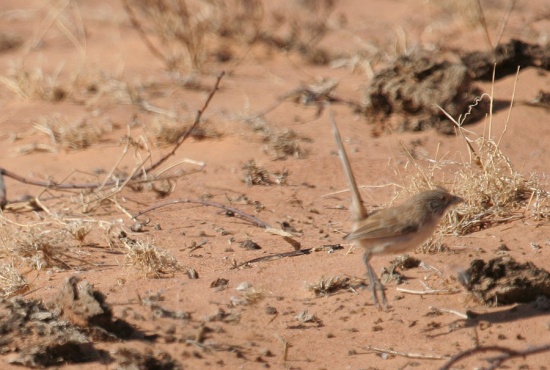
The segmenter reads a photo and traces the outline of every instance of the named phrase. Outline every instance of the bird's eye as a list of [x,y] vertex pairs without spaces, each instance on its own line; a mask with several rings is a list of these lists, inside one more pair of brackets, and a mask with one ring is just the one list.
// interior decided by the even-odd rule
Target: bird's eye
[[441,210],[447,202],[445,196],[438,196],[433,199],[429,201],[429,207],[432,209],[430,210],[436,211]]

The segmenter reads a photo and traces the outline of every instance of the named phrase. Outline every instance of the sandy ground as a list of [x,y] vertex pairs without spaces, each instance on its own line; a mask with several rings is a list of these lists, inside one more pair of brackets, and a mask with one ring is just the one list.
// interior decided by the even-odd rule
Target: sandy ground
[[[342,63],[312,65],[296,50],[283,51],[272,46],[231,44],[232,57],[224,63],[210,53],[199,74],[183,66],[173,72],[146,47],[120,2],[98,1],[72,2],[10,1],[0,1],[0,32],[16,37],[23,44],[0,51],[1,167],[28,179],[65,183],[102,183],[114,168],[122,179],[144,162],[146,167],[168,154],[173,147],[153,140],[154,126],[171,120],[188,126],[207,98],[222,70],[226,73],[203,116],[206,138],[189,137],[168,161],[150,174],[171,177],[155,187],[173,190],[163,196],[146,184],[138,192],[127,187],[113,195],[108,188],[98,196],[77,190],[48,190],[5,177],[9,203],[39,196],[44,210],[5,210],[2,262],[12,263],[30,285],[23,299],[54,303],[66,278],[77,276],[103,294],[116,319],[125,320],[137,330],[129,339],[94,337],[90,362],[57,364],[61,369],[172,368],[378,369],[439,368],[452,356],[479,346],[496,346],[521,351],[549,344],[550,320],[545,302],[490,307],[473,298],[456,280],[457,271],[466,270],[474,259],[487,260],[505,255],[550,271],[550,231],[547,219],[535,220],[519,209],[516,218],[465,236],[444,235],[440,241],[446,246],[436,253],[410,252],[425,266],[402,271],[404,282],[385,285],[391,308],[387,313],[374,306],[366,285],[360,250],[341,240],[350,227],[349,195],[330,128],[328,113],[281,96],[324,78],[338,80],[333,96],[360,104],[372,74],[388,65],[395,56],[423,47],[444,54],[488,49],[487,37],[476,15],[476,2],[464,7],[461,2],[356,0],[338,1],[328,18],[328,30],[319,45]],[[425,169],[433,158],[468,163],[468,151],[463,138],[427,130],[419,132],[386,132],[376,136],[364,116],[338,100],[332,106],[368,209],[387,204],[406,182],[414,166],[403,147],[413,150],[419,166]],[[499,146],[518,172],[527,177],[536,173],[544,180],[550,165],[550,110],[528,104],[541,90],[550,91],[549,72],[533,66],[494,82],[474,82],[498,101],[490,130],[485,119],[466,127],[475,133],[499,138],[505,129]],[[491,42],[515,39],[544,46],[550,36],[549,5],[544,0],[517,3],[510,14],[508,1],[482,1]],[[81,244],[69,239],[58,264],[38,266],[9,252],[14,230],[47,232],[79,220],[93,227]],[[174,199],[206,200],[233,207],[278,229],[285,227],[302,249],[315,249],[311,253],[242,264],[253,259],[294,251],[292,243],[220,208],[180,203],[154,209],[139,219],[149,221],[140,232],[132,231],[130,215],[150,206]],[[132,240],[152,243],[176,259],[180,269],[148,274],[133,265],[119,235],[123,229]],[[71,149],[55,143],[44,128],[55,119],[66,125],[79,123],[99,133],[86,148]],[[295,131],[300,153],[282,158],[265,142],[258,120],[247,119],[273,106],[261,121],[273,132]],[[246,185],[242,167],[251,160],[272,174],[287,173],[284,184]],[[6,343],[0,359],[0,368],[21,368],[10,363],[25,349],[45,342],[37,332],[17,345]],[[506,361],[509,368],[544,369],[550,366],[550,351]],[[307,287],[332,277],[347,278],[351,287],[318,297]],[[465,369],[488,366],[488,358],[504,354],[499,352],[475,353],[452,366]],[[267,21],[276,10],[285,15],[307,12],[291,0],[264,8]],[[451,189],[457,184],[452,170],[437,171],[438,181]],[[381,272],[395,256],[374,258],[374,270]],[[415,291],[446,290],[441,294],[410,294],[397,288]],[[211,37],[205,42],[217,51],[223,42]],[[255,242],[261,249],[243,248],[246,239]],[[468,319],[447,312],[471,313]],[[127,134],[138,144],[128,146]],[[507,109],[513,96],[516,105]]]

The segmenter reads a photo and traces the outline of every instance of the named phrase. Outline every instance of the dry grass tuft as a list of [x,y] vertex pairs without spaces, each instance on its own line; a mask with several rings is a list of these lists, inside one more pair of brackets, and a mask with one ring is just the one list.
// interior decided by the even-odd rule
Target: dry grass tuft
[[[163,145],[173,145],[177,143],[178,138],[189,129],[195,118],[196,117],[180,118],[173,118],[163,115],[158,115],[153,118],[151,124],[147,126],[147,131],[158,144]],[[213,139],[217,139],[223,136],[214,126],[210,120],[204,120],[192,130],[190,136],[198,140]]]
[[[210,28],[211,10],[206,7],[201,10],[189,9],[186,0],[126,0],[125,5],[128,13],[133,21],[134,26],[142,33],[144,40],[154,54],[164,60],[169,69],[185,67],[196,69],[201,69],[206,58],[205,41]],[[154,46],[157,42],[151,42],[145,35],[145,28],[151,29],[161,45],[161,50]]]
[[[478,231],[499,223],[505,222],[525,216],[533,216],[537,218],[548,214],[549,207],[548,200],[549,193],[541,189],[538,178],[534,175],[527,178],[515,169],[494,140],[479,137],[471,142],[476,148],[477,157],[470,163],[464,164],[456,175],[454,190],[467,201],[450,214],[448,220],[444,225],[444,230],[453,234],[463,235]],[[537,208],[527,215],[530,199],[536,199]]]
[[[316,1],[297,1],[289,9],[276,9],[268,18],[262,0],[243,0],[221,1],[201,0],[197,1],[177,0],[124,0],[124,6],[134,27],[152,54],[164,62],[168,69],[188,68],[197,71],[204,71],[207,61],[227,62],[235,59],[233,49],[237,49],[244,54],[251,45],[259,43],[270,49],[275,48],[286,52],[294,51],[300,54],[305,61],[314,64],[327,64],[330,60],[329,52],[318,46],[330,30],[329,18],[335,8],[336,0]],[[148,36],[151,30],[155,37]]]
[[307,152],[299,145],[298,141],[303,139],[298,136],[293,130],[284,130],[273,132],[268,136],[264,137],[264,139],[267,143],[265,150],[274,154],[277,159],[283,159],[289,156],[300,158],[304,158],[307,156]]
[[37,67],[29,70],[21,63],[16,66],[8,70],[7,76],[0,76],[0,84],[19,97],[25,99],[37,98],[48,101],[61,101],[68,97],[71,93],[66,88],[62,86],[58,79],[58,75],[46,75],[42,68]]
[[313,292],[317,296],[324,296],[329,295],[341,290],[349,290],[353,291],[357,288],[365,285],[365,280],[355,277],[343,276],[345,277],[337,276],[333,276],[331,277],[322,277],[316,282],[307,284],[307,290]]
[[86,223],[80,219],[75,220],[67,223],[64,228],[80,245],[84,244],[86,238],[92,230],[92,223]]
[[311,141],[310,139],[302,137],[292,130],[285,129],[283,130],[273,127],[264,119],[260,117],[256,117],[251,119],[246,119],[244,120],[252,126],[252,130],[260,134],[265,144],[264,148],[264,152],[274,155],[276,159],[284,159],[290,156],[298,158],[307,158],[307,151],[301,147],[300,142],[306,141],[307,142]]
[[[124,0],[125,8],[134,26],[140,33],[144,42],[155,56],[163,60],[169,69],[184,68],[190,68],[194,70],[202,70],[208,57],[212,55],[222,62],[232,59],[232,53],[227,44],[229,39],[250,44],[258,38],[264,15],[263,3],[259,0],[207,1],[206,0],[191,2],[184,0]],[[156,38],[155,42],[149,39],[145,30],[152,30]],[[215,46],[222,41],[225,46]]]
[[145,273],[147,277],[159,278],[173,276],[175,272],[182,270],[181,266],[175,258],[170,254],[154,245],[154,242],[150,241],[142,241],[133,239],[126,237],[121,237],[120,240],[121,240],[126,251],[125,258],[129,265]]
[[5,299],[24,293],[30,289],[29,285],[15,267],[12,261],[11,263],[0,263],[0,296]]
[[489,132],[488,137],[478,135],[462,128],[463,119],[458,121],[452,120],[459,130],[467,145],[470,155],[470,160],[462,164],[456,173],[454,191],[466,201],[449,213],[447,220],[443,225],[443,232],[464,235],[519,218],[530,217],[538,220],[550,217],[550,193],[544,189],[539,177],[536,173],[526,176],[515,169],[511,162],[501,149],[500,143],[506,131],[508,121],[498,141],[492,137],[492,111],[489,120]]
[[[452,192],[466,200],[449,211],[436,234],[436,239],[443,234],[465,235],[500,224],[527,217],[537,220],[550,218],[550,192],[544,189],[540,178],[536,173],[526,176],[515,169],[508,157],[503,153],[500,143],[506,131],[506,125],[500,138],[496,139],[491,136],[492,112],[489,118],[489,128],[487,136],[477,134],[462,127],[465,116],[457,121],[448,115],[459,131],[467,146],[470,156],[469,161],[456,162],[439,160],[432,160],[427,170],[422,170],[409,153],[409,157],[414,164],[415,173],[404,182],[409,185],[404,190],[410,194],[426,188],[434,188],[437,184],[435,172],[441,172],[451,176],[453,180]],[[435,243],[427,248],[432,249]]]
[[245,163],[241,168],[243,172],[243,180],[247,186],[260,185],[272,185],[273,183],[270,177],[270,172],[266,169],[256,164],[255,160],[252,159]]
[[107,130],[101,127],[95,122],[91,122],[85,119],[70,123],[60,116],[56,115],[51,117],[39,119],[34,128],[48,135],[56,147],[73,150],[80,150],[89,147],[93,144],[98,142]]
[[45,230],[41,228],[36,228],[20,229],[4,225],[0,241],[3,252],[10,256],[20,259],[25,263],[37,270],[52,268],[57,268],[64,269],[71,267],[63,260],[69,247],[65,242],[66,237],[66,233],[55,230]]
[[272,172],[263,167],[256,164],[255,160],[250,160],[244,164],[241,168],[243,172],[243,180],[247,186],[262,185],[267,186],[275,184],[280,185],[287,185],[287,179],[289,174],[288,170],[284,169],[281,171]]
[[36,270],[50,269],[54,268],[59,270],[78,269],[93,264],[85,259],[87,255],[83,247],[88,236],[93,229],[93,222],[77,219],[67,222],[59,218],[49,218],[40,224],[18,225],[10,223],[4,223],[0,230],[0,255],[5,255],[15,261],[20,261],[24,264]]

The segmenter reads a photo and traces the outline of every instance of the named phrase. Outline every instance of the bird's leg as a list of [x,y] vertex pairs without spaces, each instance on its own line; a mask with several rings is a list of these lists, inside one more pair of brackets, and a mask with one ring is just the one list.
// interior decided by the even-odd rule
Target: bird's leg
[[[363,254],[363,260],[366,266],[367,272],[369,279],[371,293],[373,298],[374,304],[379,306],[379,307],[387,312],[388,308],[387,301],[383,285],[382,284],[376,274],[369,261],[370,261],[371,254],[368,251]],[[382,299],[382,303],[379,302],[378,297],[377,290],[380,291],[381,299]]]

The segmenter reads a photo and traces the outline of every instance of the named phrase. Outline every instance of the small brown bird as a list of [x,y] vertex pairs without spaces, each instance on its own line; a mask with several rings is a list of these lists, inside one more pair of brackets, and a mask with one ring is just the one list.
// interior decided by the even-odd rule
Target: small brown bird
[[[374,303],[387,310],[387,302],[384,290],[381,283],[370,264],[370,260],[373,255],[394,254],[402,253],[415,248],[420,245],[432,235],[441,219],[449,207],[464,200],[451,194],[441,188],[421,192],[413,196],[400,205],[376,211],[369,215],[363,204],[347,155],[342,143],[333,115],[331,113],[331,121],[337,146],[349,184],[351,190],[352,202],[350,209],[353,219],[352,232],[345,236],[345,240],[356,241],[364,250],[363,258],[367,271]],[[380,291],[382,303],[379,302],[377,291]]]

